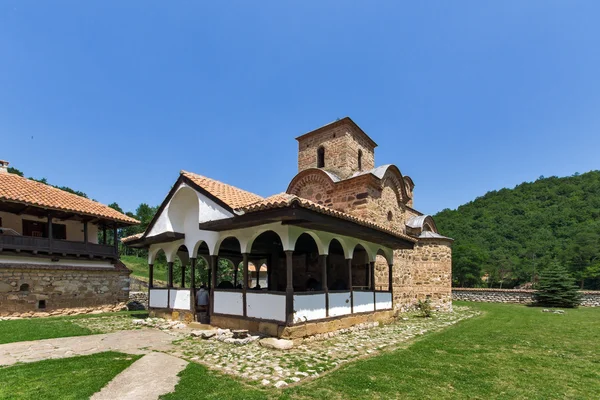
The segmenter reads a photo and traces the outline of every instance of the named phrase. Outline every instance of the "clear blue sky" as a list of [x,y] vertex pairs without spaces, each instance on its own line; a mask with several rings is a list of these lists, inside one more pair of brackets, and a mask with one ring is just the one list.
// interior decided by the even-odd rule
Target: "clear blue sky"
[[0,3],[0,157],[29,175],[81,190],[103,203],[117,202],[126,210],[134,210],[140,202],[159,205],[182,169],[209,176],[265,196],[284,191],[297,169],[295,137],[342,116],[351,116],[377,143],[376,164],[394,163],[415,181],[415,207],[428,214],[461,205],[489,191],[550,175],[564,176],[600,168],[600,3],[596,1],[489,1],[371,2],[329,1],[218,2],[84,1],[58,1],[54,2],[5,0]]

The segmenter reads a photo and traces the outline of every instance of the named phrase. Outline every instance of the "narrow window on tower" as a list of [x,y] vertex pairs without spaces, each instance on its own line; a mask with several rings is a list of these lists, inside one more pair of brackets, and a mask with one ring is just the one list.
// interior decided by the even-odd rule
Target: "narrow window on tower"
[[361,171],[362,171],[362,157],[363,155],[362,150],[359,150],[358,153],[358,170]]
[[318,148],[317,153],[317,168],[324,168],[325,164],[325,150],[323,146],[322,146]]

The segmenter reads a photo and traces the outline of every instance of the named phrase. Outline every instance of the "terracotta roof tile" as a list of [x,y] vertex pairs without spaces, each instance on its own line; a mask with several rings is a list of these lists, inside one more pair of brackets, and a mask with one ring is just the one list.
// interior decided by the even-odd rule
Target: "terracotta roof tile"
[[121,238],[121,242],[125,243],[133,240],[141,238],[144,234],[146,232],[141,232],[143,233],[139,233],[125,237]]
[[371,228],[376,229],[406,240],[417,243],[416,239],[405,234],[368,220],[318,204],[312,201],[287,193],[280,193],[267,198],[244,207],[239,208],[242,211],[248,213],[271,209],[290,207],[294,202],[304,208],[309,209],[324,214],[347,220]]
[[138,224],[138,221],[123,214],[107,206],[94,201],[62,190],[51,186],[10,173],[0,173],[0,201],[14,202],[44,208],[72,212],[130,224]]
[[186,177],[205,190],[229,206],[233,209],[237,209],[264,199],[262,197],[252,193],[204,176],[182,170],[181,174]]

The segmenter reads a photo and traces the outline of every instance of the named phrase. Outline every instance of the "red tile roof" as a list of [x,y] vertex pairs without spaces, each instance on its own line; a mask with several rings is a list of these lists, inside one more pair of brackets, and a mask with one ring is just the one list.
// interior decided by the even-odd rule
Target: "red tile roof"
[[71,212],[79,214],[86,215],[133,225],[140,222],[107,206],[94,201],[65,191],[51,186],[10,173],[0,173],[0,201],[18,203],[43,208]]
[[309,200],[287,193],[281,193],[269,197],[258,202],[240,208],[241,211],[248,213],[264,210],[288,207],[295,203],[304,208],[328,215],[343,219],[371,228],[376,229],[406,240],[417,243],[417,239],[369,220],[362,218],[321,205]]
[[262,197],[250,192],[238,188],[204,176],[182,170],[181,174],[223,202],[233,209],[239,208],[263,200]]

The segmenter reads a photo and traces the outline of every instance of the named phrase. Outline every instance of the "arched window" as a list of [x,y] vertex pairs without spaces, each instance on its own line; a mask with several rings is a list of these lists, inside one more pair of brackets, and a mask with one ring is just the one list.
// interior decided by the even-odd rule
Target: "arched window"
[[363,155],[362,150],[359,150],[358,153],[358,170],[361,171],[362,171],[362,159]]
[[24,284],[20,285],[20,292],[29,292],[29,285],[27,284]]
[[317,168],[324,168],[325,166],[325,150],[323,146],[322,146],[318,148],[317,153]]

